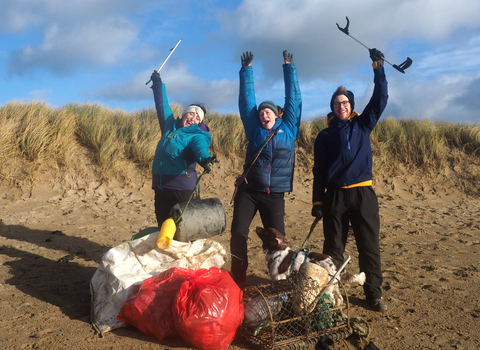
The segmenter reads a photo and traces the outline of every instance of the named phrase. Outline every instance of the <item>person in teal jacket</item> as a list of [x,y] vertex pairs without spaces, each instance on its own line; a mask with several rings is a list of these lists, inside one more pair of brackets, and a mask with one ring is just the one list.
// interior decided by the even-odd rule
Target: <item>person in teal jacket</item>
[[243,175],[236,181],[236,191],[234,195],[234,209],[231,230],[231,239],[230,243],[232,256],[231,269],[232,276],[239,286],[243,286],[246,282],[246,273],[248,265],[247,243],[250,224],[258,210],[264,227],[272,227],[285,234],[285,211],[284,192],[292,192],[295,161],[295,144],[298,134],[301,117],[302,99],[297,77],[297,72],[293,62],[293,55],[284,50],[283,54],[284,62],[283,67],[285,87],[285,103],[283,108],[270,101],[264,101],[257,107],[255,95],[252,65],[253,56],[251,52],[244,53],[241,59],[239,105],[240,115],[248,142]]
[[[178,203],[187,202],[195,188],[197,180],[196,163],[200,164],[207,172],[211,171],[213,159],[208,150],[211,140],[210,129],[204,124],[204,118],[206,111],[203,106],[196,104],[189,105],[183,112],[181,118],[176,119],[168,103],[165,87],[158,72],[154,71],[151,77],[156,110],[162,134],[161,138],[157,145],[152,167],[152,187],[155,191],[155,210],[158,226],[161,227],[162,223],[169,217],[171,208]],[[193,199],[199,199],[199,193],[195,193]]]

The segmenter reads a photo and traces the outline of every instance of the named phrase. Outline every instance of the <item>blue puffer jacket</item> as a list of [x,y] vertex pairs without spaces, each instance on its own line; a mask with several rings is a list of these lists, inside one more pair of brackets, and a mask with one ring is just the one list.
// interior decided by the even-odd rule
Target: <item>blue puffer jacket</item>
[[194,191],[197,179],[196,164],[206,158],[210,157],[208,150],[211,141],[211,137],[209,133],[200,129],[199,125],[195,124],[187,127],[179,127],[180,120],[175,118],[171,109],[168,103],[164,84],[160,82],[154,82],[152,86],[159,123],[162,132],[162,136],[157,146],[152,168],[152,189],[159,190]]
[[248,141],[245,165],[245,171],[249,168],[256,154],[273,130],[277,130],[276,134],[265,147],[247,175],[246,182],[247,189],[270,193],[292,192],[293,186],[293,177],[295,161],[295,144],[298,134],[301,117],[302,100],[295,67],[293,63],[283,65],[285,88],[285,101],[283,118],[278,118],[272,130],[263,129],[259,119],[255,96],[253,73],[252,67],[242,67],[240,71],[240,83],[239,106],[240,114]]
[[318,134],[314,148],[314,164],[313,173],[314,177],[313,192],[313,203],[322,202],[325,190],[353,187],[357,185],[368,185],[372,179],[372,155],[370,139],[370,135],[386,106],[388,98],[387,82],[383,66],[374,70],[374,90],[371,98],[361,115],[353,112],[349,120],[340,120],[334,116],[329,121],[329,126]]

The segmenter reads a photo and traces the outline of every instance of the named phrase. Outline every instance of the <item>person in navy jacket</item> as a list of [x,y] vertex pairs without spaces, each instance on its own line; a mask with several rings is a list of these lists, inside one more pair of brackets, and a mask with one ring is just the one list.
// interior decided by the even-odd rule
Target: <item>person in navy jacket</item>
[[242,66],[240,74],[239,111],[248,142],[243,175],[237,180],[230,242],[232,258],[231,268],[232,276],[239,286],[245,285],[248,264],[247,245],[250,224],[258,210],[264,227],[272,227],[285,234],[285,211],[284,192],[292,192],[295,161],[295,144],[298,134],[301,117],[302,100],[295,67],[293,63],[293,55],[287,51],[283,51],[284,62],[283,67],[285,90],[285,103],[283,108],[270,101],[264,101],[257,107],[255,95],[252,65],[253,55],[250,51],[245,53],[241,56]]
[[384,61],[382,52],[371,48],[370,55],[373,62],[374,74],[374,90],[371,99],[361,114],[354,112],[355,102],[353,93],[341,85],[332,96],[330,106],[332,111],[328,116],[328,127],[320,132],[315,140],[313,173],[314,177],[312,215],[318,219],[323,217],[324,239],[323,253],[329,255],[342,263],[350,222],[353,230],[359,255],[359,269],[366,274],[366,281],[363,287],[367,300],[372,308],[377,311],[386,311],[387,307],[382,299],[381,287],[383,280],[381,265],[379,242],[380,223],[378,201],[372,186],[372,155],[370,135],[386,106],[388,98],[387,82],[383,65]]

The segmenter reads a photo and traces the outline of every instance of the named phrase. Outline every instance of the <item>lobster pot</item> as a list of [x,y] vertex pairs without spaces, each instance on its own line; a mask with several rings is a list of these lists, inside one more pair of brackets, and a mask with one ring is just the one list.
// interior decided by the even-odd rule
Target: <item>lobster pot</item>
[[342,306],[336,307],[328,295],[323,293],[323,289],[315,280],[310,278],[299,280],[298,274],[294,273],[290,278],[267,284],[246,287],[244,291],[244,320],[239,331],[239,338],[252,349],[304,349],[313,348],[318,340],[323,336],[328,336],[334,340],[344,339],[354,332],[350,325],[348,297],[343,289],[342,294],[344,301]]
[[181,203],[177,204],[172,208],[171,215],[176,222],[181,214],[182,216],[181,221],[177,223],[177,227],[175,233],[174,240],[185,242],[208,238],[223,233],[226,227],[226,216],[221,201],[217,198],[207,198],[209,199],[197,200],[193,200],[188,203]]

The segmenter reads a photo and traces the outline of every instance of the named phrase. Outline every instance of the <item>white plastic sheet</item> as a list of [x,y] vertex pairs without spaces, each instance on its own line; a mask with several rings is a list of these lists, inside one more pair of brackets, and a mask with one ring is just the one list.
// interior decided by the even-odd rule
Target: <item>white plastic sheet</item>
[[158,232],[132,241],[125,242],[111,249],[103,255],[102,261],[91,280],[90,286],[91,292],[91,321],[96,330],[102,335],[114,329],[125,326],[125,323],[121,322],[116,319],[123,304],[133,291],[147,279],[153,277],[170,268],[176,266],[191,269],[209,268],[213,266],[221,268],[225,262],[226,256],[225,247],[219,243],[210,239],[201,239],[191,242],[185,242],[173,241],[171,247],[165,250],[157,249],[156,242]]

